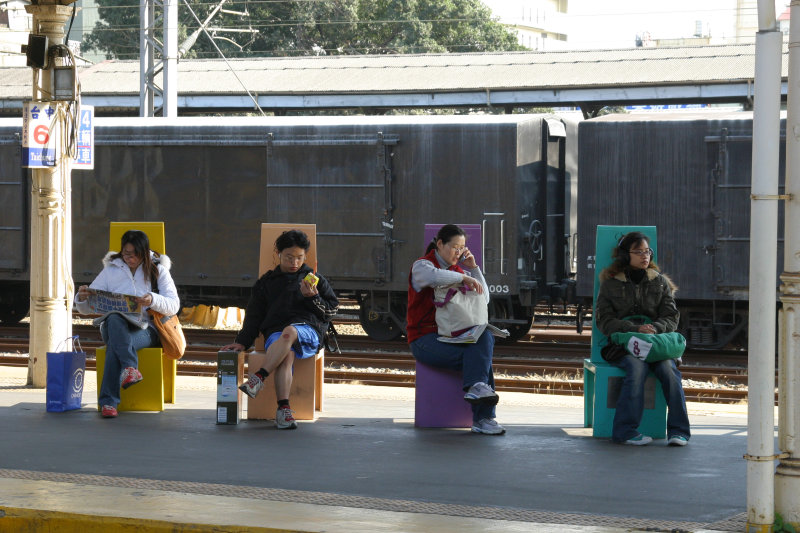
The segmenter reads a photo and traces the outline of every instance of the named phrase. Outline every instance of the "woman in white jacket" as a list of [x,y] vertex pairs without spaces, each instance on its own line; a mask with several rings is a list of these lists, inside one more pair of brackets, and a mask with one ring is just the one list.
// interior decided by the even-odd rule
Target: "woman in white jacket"
[[[74,301],[79,312],[84,314],[93,312],[88,300],[90,290],[99,290],[135,296],[141,310],[140,322],[146,327],[135,325],[119,313],[111,313],[99,318],[101,335],[107,346],[105,363],[98,403],[101,407],[101,415],[105,418],[117,417],[117,406],[120,401],[120,387],[127,388],[143,380],[138,368],[137,349],[161,346],[158,334],[146,309],[151,308],[165,315],[175,315],[180,306],[176,288],[169,272],[171,263],[166,255],[160,255],[150,250],[148,237],[143,231],[129,230],[122,235],[120,252],[109,252],[103,259],[104,268],[90,286],[80,286]],[[152,287],[152,280],[156,280],[157,288]]]

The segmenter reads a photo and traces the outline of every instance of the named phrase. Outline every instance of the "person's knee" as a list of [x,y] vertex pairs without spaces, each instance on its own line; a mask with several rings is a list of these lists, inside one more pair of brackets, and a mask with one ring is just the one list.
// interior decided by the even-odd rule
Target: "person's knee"
[[298,337],[297,329],[293,326],[286,326],[282,331],[280,336],[283,341],[290,342],[294,342]]

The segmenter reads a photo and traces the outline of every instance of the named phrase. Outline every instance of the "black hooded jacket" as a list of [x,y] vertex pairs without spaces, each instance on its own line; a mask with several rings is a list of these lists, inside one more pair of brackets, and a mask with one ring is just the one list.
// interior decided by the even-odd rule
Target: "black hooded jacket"
[[304,263],[297,272],[291,273],[282,272],[279,266],[267,272],[255,283],[248,303],[242,328],[234,341],[248,349],[261,332],[266,338],[274,332],[281,331],[288,325],[296,323],[304,323],[314,328],[318,335],[321,343],[331,320],[338,310],[339,302],[327,280],[320,275],[317,287],[319,294],[312,297],[304,297],[299,289],[302,279],[313,270]]

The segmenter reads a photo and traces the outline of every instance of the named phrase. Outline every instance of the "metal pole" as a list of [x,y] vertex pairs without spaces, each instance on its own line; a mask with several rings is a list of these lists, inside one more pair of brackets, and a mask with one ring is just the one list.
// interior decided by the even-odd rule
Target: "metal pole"
[[154,117],[154,90],[155,92],[153,76],[155,61],[154,38],[151,34],[154,22],[155,14],[154,0],[140,0],[140,117]]
[[178,0],[164,0],[163,8],[164,12],[164,19],[163,23],[164,33],[163,62],[163,94],[162,117],[178,117],[177,97],[178,93],[177,81],[178,45]]
[[[32,170],[32,177],[30,307],[31,326],[29,351],[28,384],[38,387],[46,387],[46,352],[55,351],[61,342],[72,335],[71,313],[73,290],[71,275],[71,205],[70,162],[61,149],[63,145],[58,144],[55,166]],[[72,8],[66,5],[41,3],[26,6],[26,10],[33,15],[34,22],[33,31],[47,36],[51,45],[64,44],[64,25],[72,13]],[[34,70],[33,100],[50,100],[51,77],[53,73],[51,64],[49,69]],[[65,108],[69,102],[52,102],[56,108]]]
[[[779,360],[779,425],[778,444],[782,454],[775,475],[775,508],[785,521],[797,527],[800,523],[800,436],[796,433],[800,425],[800,342],[800,204],[800,111],[800,22],[796,26],[793,22],[790,26],[786,137],[786,167],[785,192],[787,197],[785,207],[784,270],[782,274],[781,299],[783,306],[783,316],[781,322]],[[790,14],[795,16],[794,21],[800,21],[800,0],[793,0],[790,5]]]

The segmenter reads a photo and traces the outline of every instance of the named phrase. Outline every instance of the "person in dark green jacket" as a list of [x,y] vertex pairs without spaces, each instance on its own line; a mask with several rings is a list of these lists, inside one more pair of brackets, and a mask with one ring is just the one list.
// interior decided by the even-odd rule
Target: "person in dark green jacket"
[[[639,232],[631,232],[622,237],[612,253],[613,263],[599,274],[601,283],[595,309],[597,326],[606,337],[618,332],[636,332],[654,334],[671,332],[677,329],[679,314],[673,295],[676,287],[668,277],[660,273],[654,260],[647,236]],[[624,370],[626,374],[620,391],[613,423],[612,442],[634,445],[643,445],[652,442],[652,438],[638,432],[644,408],[644,387],[648,372],[652,371],[661,383],[668,407],[667,427],[668,445],[685,446],[690,438],[690,428],[680,373],[674,360],[670,359],[651,363],[643,361],[629,354],[612,363]],[[647,317],[650,322],[630,318],[637,315]]]

